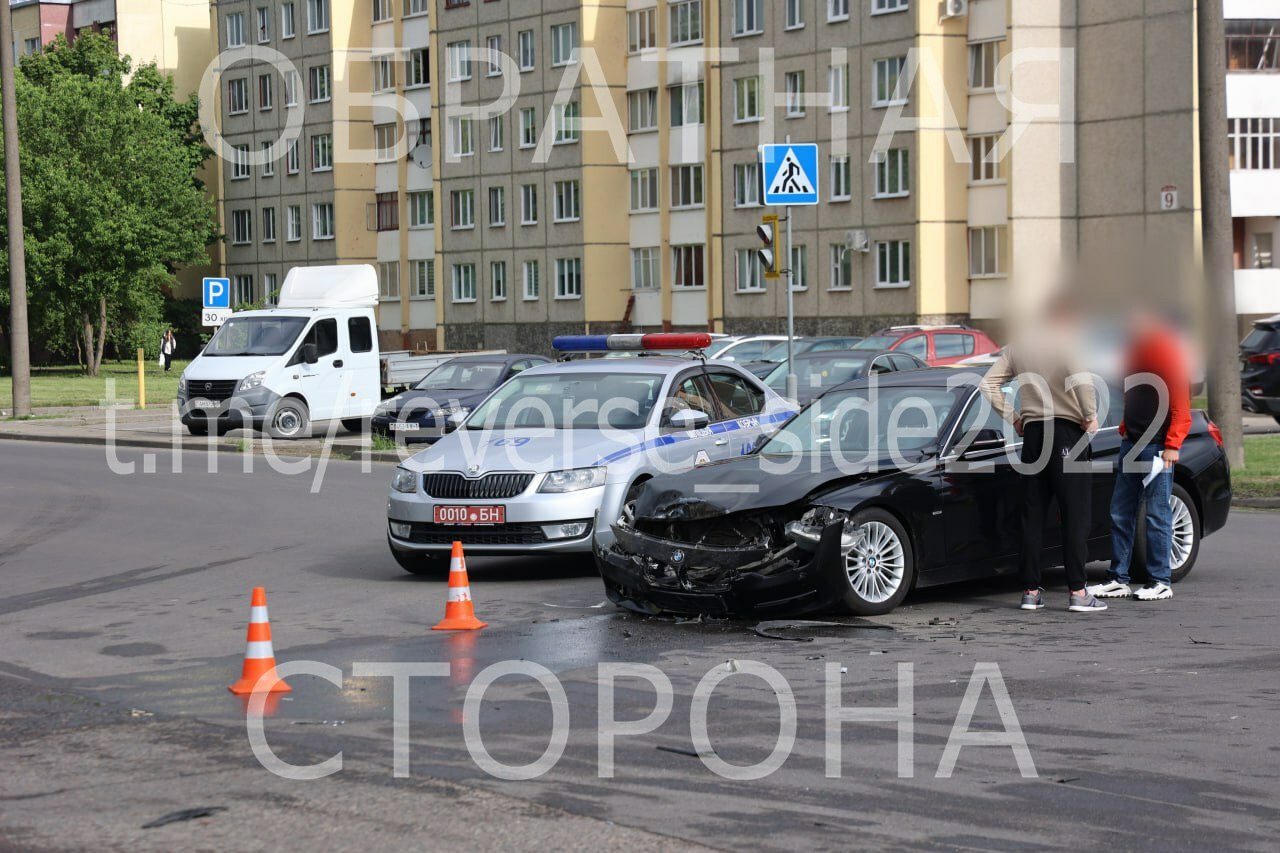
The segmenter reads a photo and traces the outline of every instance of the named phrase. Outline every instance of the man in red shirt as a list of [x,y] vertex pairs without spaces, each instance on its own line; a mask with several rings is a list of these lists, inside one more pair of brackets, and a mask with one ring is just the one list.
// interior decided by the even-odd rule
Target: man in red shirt
[[[1133,597],[1144,602],[1172,598],[1170,557],[1172,529],[1171,493],[1174,467],[1191,424],[1188,358],[1182,340],[1172,328],[1149,313],[1136,314],[1127,358],[1123,419],[1118,430],[1123,439],[1110,510],[1112,522],[1112,562],[1107,582],[1089,587],[1089,592],[1100,598]],[[1150,582],[1135,592],[1129,585],[1130,569],[1137,524],[1137,512],[1143,497],[1146,503],[1146,569]],[[1157,461],[1162,470],[1152,477]]]

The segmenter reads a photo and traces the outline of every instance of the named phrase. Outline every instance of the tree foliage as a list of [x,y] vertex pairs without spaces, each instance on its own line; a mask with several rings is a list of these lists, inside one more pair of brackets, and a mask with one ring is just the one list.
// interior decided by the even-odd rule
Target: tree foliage
[[175,96],[172,78],[148,64],[133,71],[129,57],[117,55],[113,41],[103,35],[85,33],[69,44],[61,38],[42,53],[23,58],[17,82],[25,241],[33,331],[50,347],[78,353],[90,374],[97,374],[108,338],[123,346],[152,330],[134,332],[131,327],[159,327],[163,320],[162,288],[172,283],[175,266],[207,262],[206,247],[218,236],[214,205],[205,195],[195,173],[210,153],[196,129],[198,103],[194,97],[180,102]]

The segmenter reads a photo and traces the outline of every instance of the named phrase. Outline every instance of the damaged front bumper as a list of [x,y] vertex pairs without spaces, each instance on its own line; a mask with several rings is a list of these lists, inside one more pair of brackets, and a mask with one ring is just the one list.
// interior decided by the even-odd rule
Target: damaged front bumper
[[835,518],[821,527],[798,530],[789,525],[790,540],[775,547],[755,543],[741,547],[699,547],[642,533],[621,522],[612,526],[616,541],[594,551],[609,598],[619,605],[642,613],[698,614],[717,617],[742,616],[791,616],[832,609],[840,604],[849,587],[843,555],[849,544],[843,518]]

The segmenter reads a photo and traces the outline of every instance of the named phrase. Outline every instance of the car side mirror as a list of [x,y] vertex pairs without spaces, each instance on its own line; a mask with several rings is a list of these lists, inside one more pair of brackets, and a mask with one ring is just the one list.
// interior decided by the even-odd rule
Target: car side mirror
[[704,412],[694,409],[684,409],[672,413],[668,421],[671,427],[680,430],[692,430],[706,428],[710,423],[710,417]]
[[302,345],[300,352],[304,363],[310,365],[318,362],[318,354],[316,344],[312,342],[307,342]]

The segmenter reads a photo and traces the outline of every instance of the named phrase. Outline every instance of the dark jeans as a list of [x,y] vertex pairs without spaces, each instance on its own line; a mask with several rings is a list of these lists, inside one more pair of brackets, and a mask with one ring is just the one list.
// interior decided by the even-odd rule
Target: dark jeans
[[164,363],[164,369],[167,373],[171,369],[172,357],[172,353],[163,353]]
[[1121,444],[1115,485],[1110,508],[1112,524],[1112,562],[1109,577],[1122,583],[1129,584],[1131,563],[1136,532],[1138,507],[1145,496],[1146,538],[1146,570],[1152,581],[1171,584],[1172,510],[1171,506],[1172,472],[1167,468],[1149,485],[1144,488],[1143,481],[1151,469],[1152,460],[1164,450],[1160,444],[1147,444],[1134,454],[1135,463],[1131,463],[1137,470],[1125,472],[1125,463],[1134,449],[1134,443],[1126,439]]
[[[1091,474],[1087,467],[1090,456],[1087,448],[1075,459],[1069,460],[1068,455],[1084,435],[1082,427],[1074,421],[1055,418],[1051,425],[1043,421],[1028,421],[1024,426],[1022,457],[1024,464],[1033,465],[1044,455],[1046,443],[1051,446],[1039,471],[1024,476],[1024,494],[1021,572],[1024,589],[1037,589],[1040,585],[1043,560],[1043,537],[1051,499],[1056,498],[1060,512],[1063,559],[1069,590],[1079,590],[1086,586],[1087,542],[1091,524]],[[1064,470],[1066,464],[1084,469],[1079,471]]]

